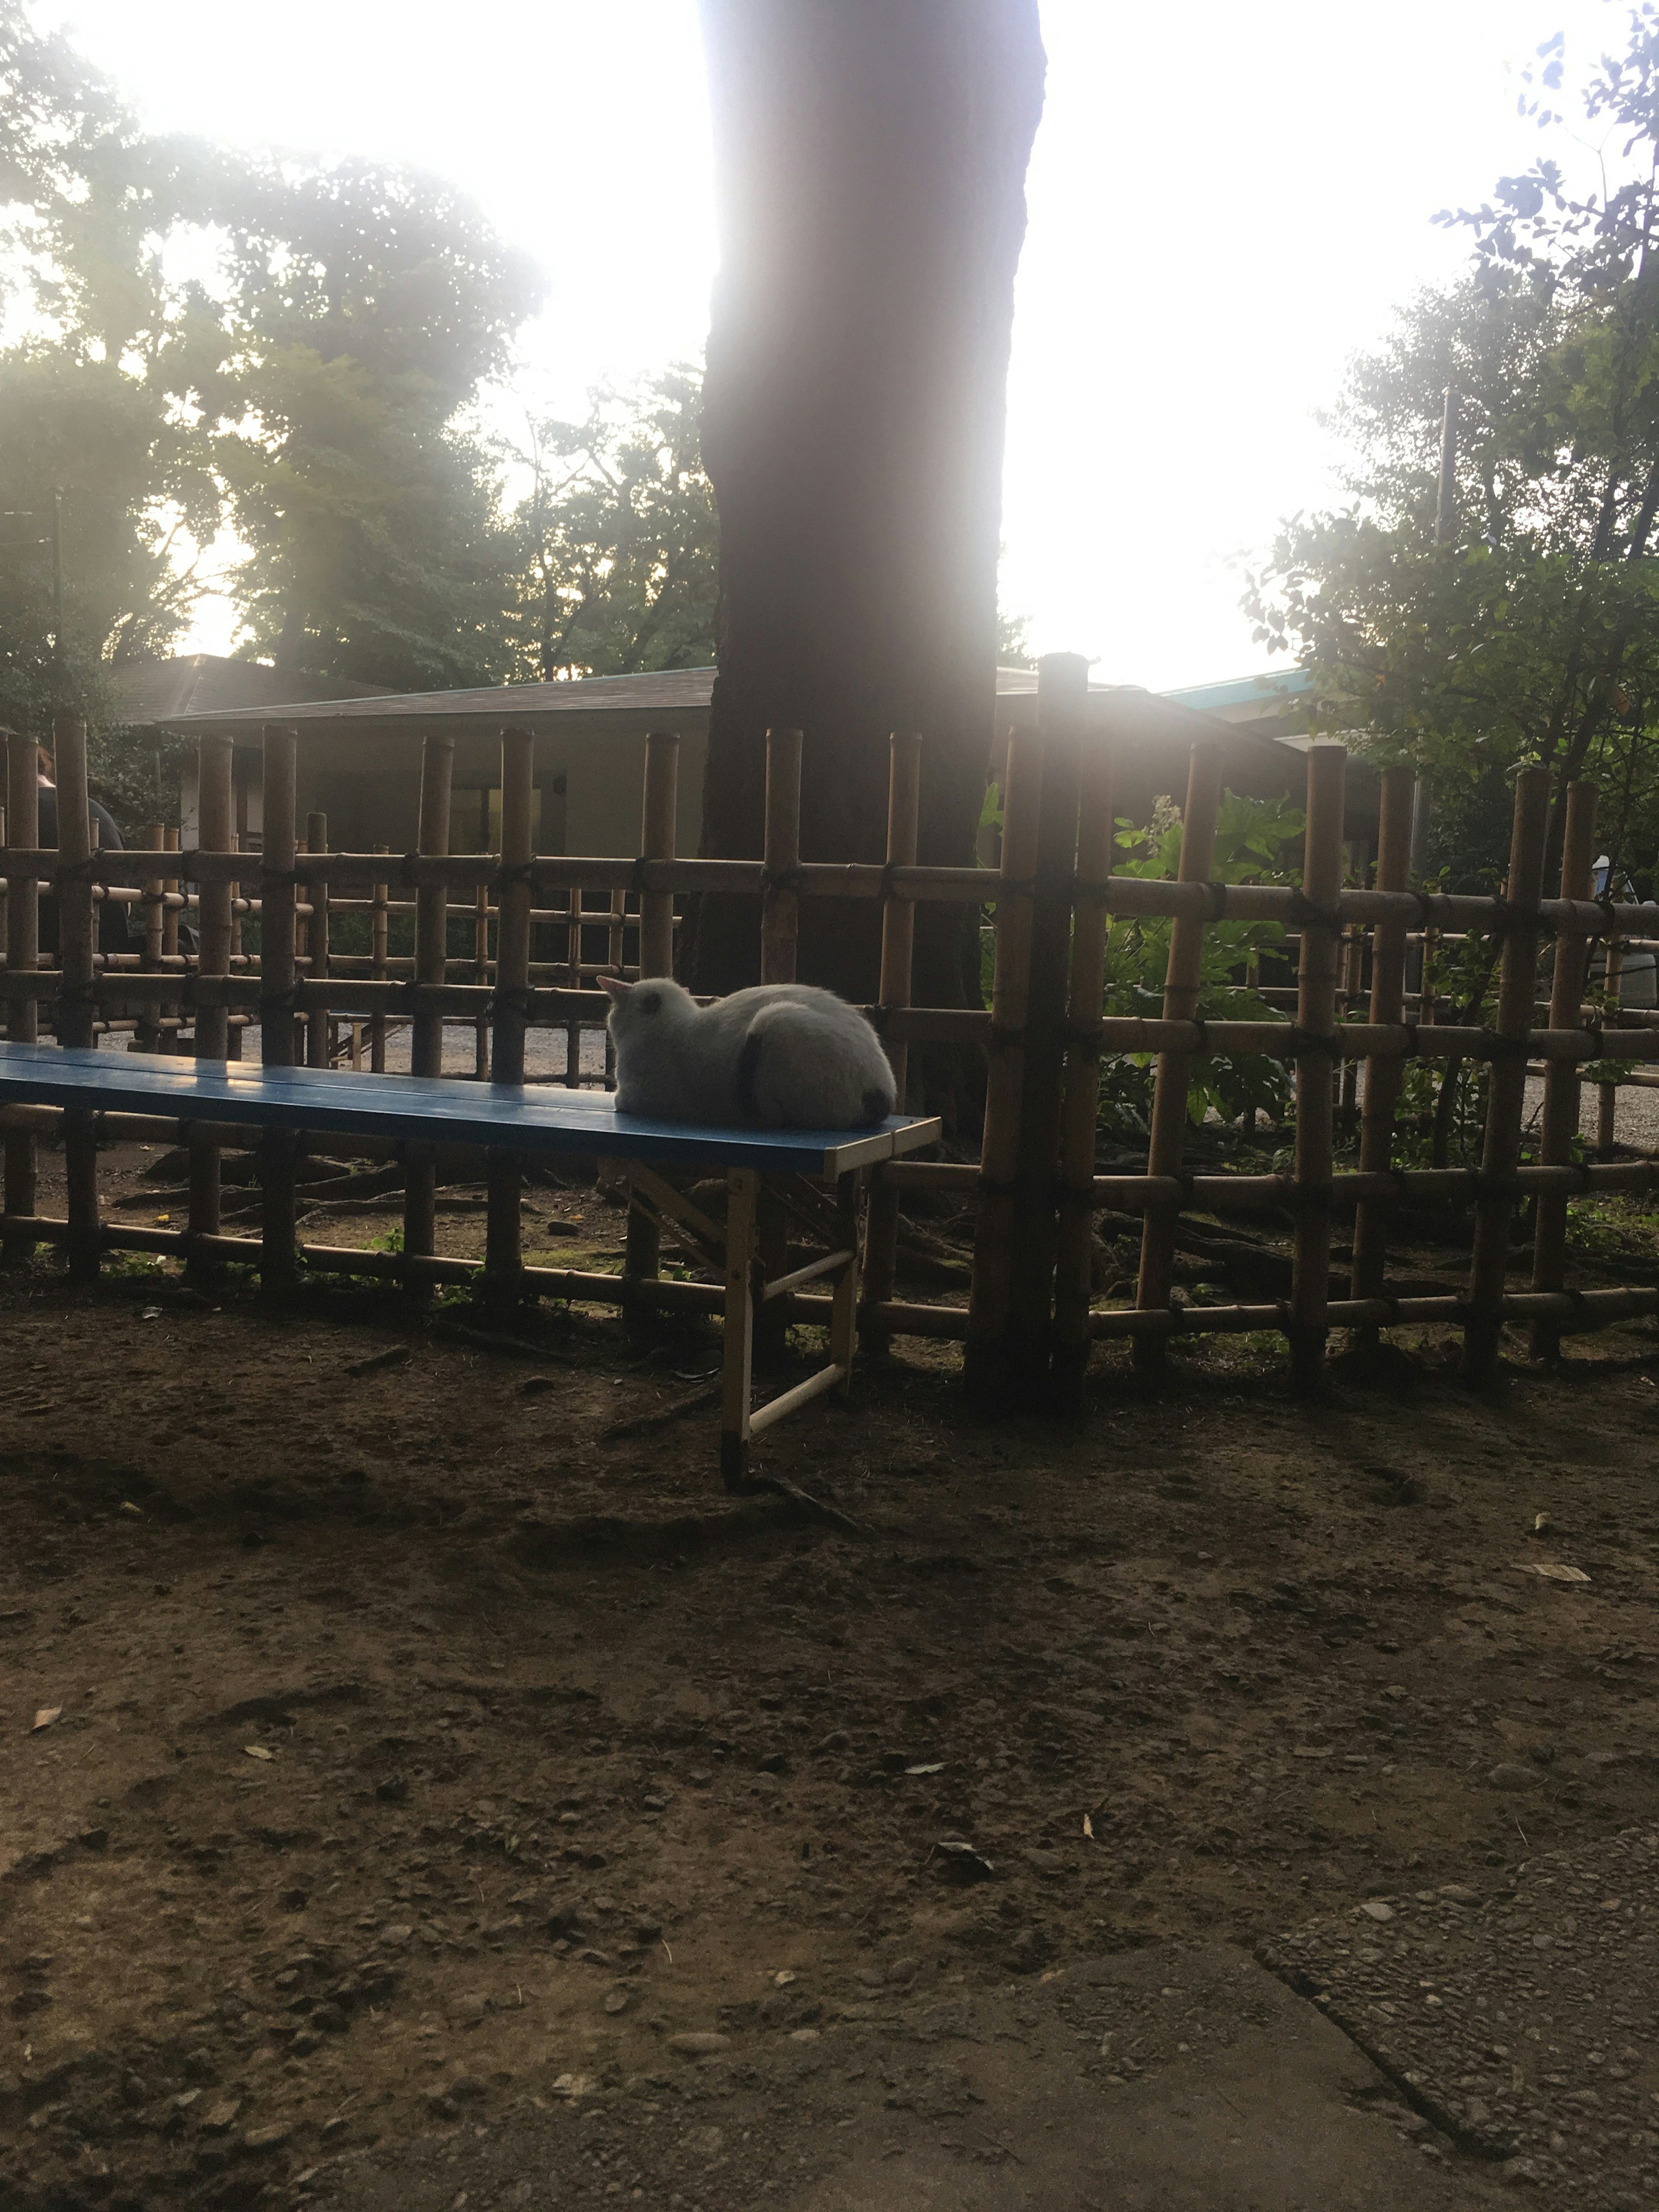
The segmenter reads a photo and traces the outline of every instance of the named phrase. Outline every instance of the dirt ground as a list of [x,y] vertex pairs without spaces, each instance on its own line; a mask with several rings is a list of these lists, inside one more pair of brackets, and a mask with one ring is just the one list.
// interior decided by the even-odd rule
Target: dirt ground
[[[453,1334],[458,1311],[319,1286],[278,1317],[234,1279],[204,1297],[140,1264],[72,1298],[46,1261],[0,1280],[0,1682],[10,1748],[0,1765],[0,2203],[9,2208],[644,2202],[692,2211],[806,2202],[897,2112],[925,2115],[974,2170],[1004,2155],[948,2045],[951,2008],[993,2007],[1056,2036],[1149,1946],[1244,1947],[1366,1899],[1458,1886],[1498,1896],[1536,1856],[1659,1821],[1655,1459],[1659,1333],[1647,1322],[1577,1343],[1559,1374],[1511,1364],[1490,1395],[1462,1391],[1436,1339],[1415,1341],[1386,1390],[1340,1385],[1325,1405],[1293,1401],[1266,1345],[1179,1348],[1162,1382],[1137,1384],[1118,1349],[1098,1354],[1085,1422],[980,1424],[963,1404],[952,1348],[909,1342],[855,1390],[769,1435],[765,1466],[857,1527],[775,1496],[732,1502],[719,1491],[712,1409],[648,1422],[713,1376],[713,1328],[630,1347],[613,1319],[526,1312],[539,1358],[499,1353]],[[1151,1996],[1078,2049],[1090,2080],[1126,2091],[1177,2051]],[[547,1188],[526,1243],[574,1264],[615,1251],[622,1216],[592,1190]],[[106,1163],[118,1218],[167,1213],[167,1164],[133,1151]],[[305,1236],[362,1243],[396,1222],[363,1210],[307,1222]],[[447,1193],[441,1249],[478,1249],[477,1194]],[[1180,2036],[1182,2053],[1248,2029],[1221,2001]],[[547,2147],[534,2179],[491,2156],[532,2123]]]

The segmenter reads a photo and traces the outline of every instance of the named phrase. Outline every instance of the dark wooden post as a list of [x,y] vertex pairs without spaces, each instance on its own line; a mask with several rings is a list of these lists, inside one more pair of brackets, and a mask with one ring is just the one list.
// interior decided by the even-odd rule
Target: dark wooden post
[[[264,1066],[291,1066],[295,1058],[295,905],[297,733],[291,729],[267,726],[263,733],[263,848],[261,861],[261,1057]],[[270,1130],[262,1139],[262,1285],[267,1294],[276,1297],[290,1292],[296,1277],[295,1224],[295,1139],[291,1132]]]
[[[1565,1165],[1571,1162],[1572,1140],[1579,1128],[1583,1088],[1578,1061],[1551,1060],[1546,1063],[1540,1161],[1544,1165]],[[1563,900],[1589,901],[1592,894],[1597,794],[1594,786],[1575,782],[1567,789],[1559,895]],[[1550,1030],[1578,1030],[1590,955],[1591,939],[1583,933],[1562,931],[1556,937],[1549,1018]],[[1565,1191],[1544,1191],[1538,1194],[1532,1284],[1534,1291],[1557,1291],[1564,1287],[1569,1198]],[[1532,1326],[1531,1347],[1534,1358],[1550,1359],[1559,1356],[1561,1332],[1559,1322],[1540,1319]]]
[[1040,662],[1038,705],[1043,763],[1035,875],[1010,1323],[1013,1380],[1018,1395],[1038,1402],[1047,1396],[1052,1352],[1052,1325],[1059,1191],[1060,1134],[1070,956],[1073,886],[1076,865],[1079,793],[1087,691],[1087,661],[1080,656],[1059,653]]
[[[15,849],[39,848],[39,788],[36,741],[13,732],[5,739],[7,770],[6,797],[7,839]],[[39,971],[39,878],[21,874],[9,875],[7,911],[7,972],[15,987],[20,978],[33,979]],[[37,1139],[31,1132],[8,1130],[3,1139],[5,1215],[15,1218],[33,1218],[38,1207]],[[39,1040],[39,1000],[20,994],[7,998],[7,1035],[13,1042],[33,1043]],[[0,1242],[0,1261],[9,1266],[27,1266],[36,1249],[32,1237],[14,1232]]]
[[1505,893],[1508,904],[1496,1024],[1504,1048],[1492,1063],[1469,1285],[1462,1364],[1463,1379],[1476,1385],[1488,1381],[1496,1370],[1501,1340],[1502,1313],[1514,1204],[1513,1176],[1519,1159],[1526,1081],[1526,1042],[1532,1025],[1538,954],[1538,904],[1541,895],[1551,778],[1542,767],[1522,770],[1516,781],[1511,848]]
[[1293,1171],[1296,1216],[1290,1341],[1292,1387],[1310,1395],[1323,1388],[1329,1298],[1330,1206],[1334,1153],[1334,1042],[1341,953],[1341,927],[1336,913],[1343,876],[1343,823],[1346,753],[1340,744],[1323,743],[1313,745],[1307,757],[1308,801],[1302,890],[1304,902],[1298,963],[1297,1025],[1301,1040],[1296,1063],[1296,1130]]
[[[872,1184],[866,1238],[861,1334],[866,1352],[884,1352],[889,1335],[875,1317],[875,1308],[894,1294],[899,1221],[899,1193],[877,1171]],[[890,741],[887,861],[889,869],[915,866],[918,849],[922,739],[919,732],[893,732]],[[914,900],[896,895],[890,877],[884,901],[878,1000],[883,1019],[911,1004],[915,907]],[[884,1048],[893,1072],[898,1109],[904,1110],[908,1077],[908,1044],[884,1036]]]
[[[1147,1174],[1157,1178],[1178,1176],[1183,1160],[1191,1056],[1186,1050],[1165,1050],[1157,1057]],[[1177,878],[1183,883],[1206,882],[1211,872],[1221,786],[1219,757],[1208,744],[1192,748]],[[1195,1017],[1200,990],[1204,921],[1198,914],[1179,915],[1171,920],[1162,1014],[1165,1021],[1191,1022]],[[1149,1210],[1144,1222],[1136,1304],[1140,1311],[1160,1311],[1170,1306],[1178,1202]],[[1165,1338],[1143,1331],[1133,1338],[1133,1363],[1145,1372],[1162,1370],[1167,1352]]]
[[[672,861],[676,854],[679,736],[672,732],[651,732],[647,738],[640,855],[644,861]],[[631,1329],[641,1325],[647,1310],[639,1304],[635,1286],[659,1274],[660,1235],[655,1220],[638,1204],[630,1204],[625,1231],[623,1317]],[[674,959],[673,894],[669,890],[646,889],[640,895],[639,978],[672,975]]]
[[[307,926],[307,982],[313,987],[325,985],[330,971],[330,895],[327,882],[314,879],[308,887],[308,902],[313,909]],[[330,1066],[331,1023],[325,994],[315,988],[307,993],[306,1064],[313,1069]],[[307,848],[312,854],[325,854],[329,850],[327,816],[322,811],[312,811],[307,818]]]
[[[1402,1057],[1376,1054],[1365,1060],[1358,1166],[1363,1174],[1387,1173],[1392,1166],[1395,1116],[1406,1066]],[[1384,770],[1381,781],[1376,888],[1381,891],[1404,892],[1410,875],[1414,771],[1401,764]],[[1408,923],[1403,914],[1379,921],[1373,933],[1370,1023],[1391,1028],[1401,1021]],[[1368,1198],[1358,1205],[1354,1221],[1349,1294],[1355,1299],[1379,1297],[1386,1275],[1387,1203]],[[1354,1332],[1355,1349],[1374,1352],[1380,1340],[1380,1329],[1369,1324]]]
[[[534,738],[526,731],[502,731],[501,813],[496,967],[490,1056],[495,1085],[523,1087],[525,1073],[531,940]],[[517,1305],[522,1288],[521,1176],[517,1156],[509,1150],[491,1146],[487,1156],[487,1215],[484,1284],[488,1303],[503,1313]]]
[[1036,868],[1042,780],[1042,749],[1040,733],[1012,733],[1004,786],[1004,822],[996,911],[994,975],[979,1195],[964,1370],[970,1396],[988,1411],[1001,1409],[1015,1395],[1012,1331],[1014,1255],[1019,1199],[1020,1118],[1024,1088]]
[[[442,858],[449,852],[453,738],[428,736],[423,743],[418,849],[422,857]],[[442,987],[447,979],[448,883],[442,879],[418,884],[416,893],[416,981],[417,988]],[[435,1170],[428,1147],[412,1148],[405,1172],[404,1252],[410,1257],[431,1256],[435,1241]],[[411,1027],[411,1075],[430,1079],[442,1073],[443,1018],[441,1007],[422,1004],[418,997]],[[405,1278],[407,1288],[422,1291],[427,1285],[412,1273]]]
[[[228,975],[231,934],[230,889],[228,879],[198,880],[198,948],[194,1024],[196,1058],[223,1061],[227,1056],[228,1030],[227,1007],[204,1004],[203,988]],[[232,740],[227,737],[204,736],[198,746],[198,850],[221,855],[230,852],[233,830]],[[193,1240],[220,1234],[220,1153],[193,1129],[187,1133],[189,1176],[187,1277],[198,1288],[211,1277],[212,1263]]]
[[[88,801],[85,725],[78,717],[60,714],[54,720],[59,865],[57,877],[61,975],[57,1034],[67,1048],[86,1049],[94,1046],[94,901],[90,865],[96,845]],[[100,1237],[95,1115],[78,1109],[65,1112],[64,1119],[69,1270],[71,1280],[82,1283],[97,1279]]]
[[1061,1121],[1061,1188],[1055,1292],[1054,1400],[1062,1411],[1079,1409],[1090,1350],[1090,1315],[1092,1290],[1092,1182],[1097,1150],[1101,1025],[1109,920],[1106,892],[1114,848],[1113,759],[1108,740],[1098,735],[1085,742],[1079,817],[1066,1060]]

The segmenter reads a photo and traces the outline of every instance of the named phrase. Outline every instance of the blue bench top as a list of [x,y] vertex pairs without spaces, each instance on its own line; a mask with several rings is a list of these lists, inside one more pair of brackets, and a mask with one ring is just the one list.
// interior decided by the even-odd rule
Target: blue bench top
[[610,1092],[502,1085],[473,1080],[282,1067],[43,1045],[0,1043],[0,1103],[41,1104],[324,1133],[361,1133],[532,1152],[600,1155],[822,1175],[841,1174],[938,1141],[939,1121],[895,1115],[872,1127],[838,1131],[708,1127],[618,1114]]

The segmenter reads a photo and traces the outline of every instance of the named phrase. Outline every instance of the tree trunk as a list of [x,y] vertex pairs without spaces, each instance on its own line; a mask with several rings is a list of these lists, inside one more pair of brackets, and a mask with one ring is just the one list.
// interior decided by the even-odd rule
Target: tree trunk
[[[882,860],[890,732],[923,733],[921,861],[969,863],[993,736],[1000,488],[1013,281],[1025,224],[1024,173],[1042,105],[1044,64],[1034,0],[702,0],[712,102],[722,259],[714,297],[702,436],[721,524],[717,665],[705,781],[702,852],[711,856],[758,858],[763,836],[764,732],[769,725],[804,730],[801,852],[803,860]],[[799,973],[860,1000],[876,993],[879,921],[874,906],[803,902]],[[757,981],[759,921],[754,901],[709,898],[691,918],[683,965],[697,989],[724,992]],[[916,916],[916,1002],[959,1005],[970,965],[961,910],[924,902]]]

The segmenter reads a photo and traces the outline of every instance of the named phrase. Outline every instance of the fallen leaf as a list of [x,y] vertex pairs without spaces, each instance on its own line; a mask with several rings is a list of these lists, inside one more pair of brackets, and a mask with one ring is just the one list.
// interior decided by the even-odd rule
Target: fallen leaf
[[275,1754],[268,1748],[260,1745],[248,1745],[244,1747],[246,1755],[264,1761],[271,1761]]
[[30,1733],[40,1732],[50,1727],[60,1717],[62,1707],[40,1708],[34,1717]]
[[1084,1836],[1091,1840],[1095,1839],[1091,1819],[1087,1812],[1083,1815],[1082,1826]]
[[153,1307],[141,1310],[140,1319],[143,1321],[152,1321],[161,1316],[161,1309]]
[[903,1771],[907,1777],[924,1777],[937,1774],[944,1771],[944,1761],[915,1765],[906,1767]]
[[1546,1562],[1524,1563],[1530,1571],[1542,1577],[1565,1583],[1577,1584],[1589,1583],[1592,1578],[1583,1571],[1565,1564]]
[[142,1508],[132,1501],[123,1501],[119,1509],[122,1512],[143,1518]]

